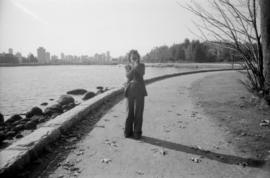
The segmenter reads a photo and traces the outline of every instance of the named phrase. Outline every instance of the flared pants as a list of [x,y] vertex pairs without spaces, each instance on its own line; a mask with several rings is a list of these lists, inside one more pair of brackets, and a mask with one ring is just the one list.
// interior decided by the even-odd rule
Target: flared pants
[[141,136],[142,134],[143,113],[144,109],[144,96],[135,96],[137,97],[132,96],[128,96],[127,99],[127,109],[128,115],[125,124],[125,131],[124,131],[126,136],[130,136],[132,135]]

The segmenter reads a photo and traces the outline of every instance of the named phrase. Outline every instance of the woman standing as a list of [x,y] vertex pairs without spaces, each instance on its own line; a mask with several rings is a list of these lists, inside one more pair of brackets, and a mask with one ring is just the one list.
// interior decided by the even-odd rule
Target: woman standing
[[142,134],[143,110],[144,112],[144,97],[147,96],[147,93],[143,77],[145,73],[145,65],[142,63],[140,63],[140,56],[137,50],[131,50],[128,55],[129,65],[125,65],[126,72],[126,76],[128,80],[125,92],[125,96],[127,99],[127,106],[128,114],[125,125],[125,129],[124,134],[126,138],[134,136],[135,139],[140,139]]

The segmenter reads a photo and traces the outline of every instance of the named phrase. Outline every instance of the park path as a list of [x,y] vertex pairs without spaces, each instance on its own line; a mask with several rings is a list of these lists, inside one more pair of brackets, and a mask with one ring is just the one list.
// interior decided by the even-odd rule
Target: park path
[[123,137],[123,128],[126,115],[126,106],[125,99],[116,105],[105,114],[96,125],[96,126],[85,138],[77,143],[75,151],[74,149],[60,165],[71,164],[76,167],[72,171],[64,169],[64,166],[60,166],[51,173],[49,177],[71,177],[90,178],[116,177],[131,178],[135,177],[171,178],[186,178],[190,177],[209,178],[229,177],[236,178],[261,177],[260,168],[244,166],[246,160],[243,155],[239,156],[234,150],[232,145],[226,142],[223,131],[216,126],[210,119],[205,116],[199,106],[193,103],[189,93],[192,82],[209,75],[218,75],[224,72],[216,72],[212,73],[206,73],[189,75],[176,77],[157,82],[147,86],[149,96],[146,97],[143,128],[143,137],[141,140],[127,139]]

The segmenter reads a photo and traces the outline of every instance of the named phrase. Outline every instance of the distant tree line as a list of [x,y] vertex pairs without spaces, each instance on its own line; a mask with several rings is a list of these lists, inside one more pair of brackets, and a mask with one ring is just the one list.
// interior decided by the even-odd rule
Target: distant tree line
[[156,62],[160,63],[171,62],[224,62],[237,61],[241,60],[239,56],[235,51],[236,50],[231,50],[227,48],[222,47],[222,45],[218,45],[217,43],[207,42],[201,42],[198,40],[194,40],[190,41],[190,40],[186,38],[184,42],[179,44],[175,44],[169,47],[165,45],[163,46],[157,47],[153,49],[142,58],[146,62]]

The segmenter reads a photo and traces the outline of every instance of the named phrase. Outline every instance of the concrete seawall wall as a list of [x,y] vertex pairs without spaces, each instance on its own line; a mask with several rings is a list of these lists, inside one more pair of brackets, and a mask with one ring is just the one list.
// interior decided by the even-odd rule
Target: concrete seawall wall
[[[86,117],[91,111],[96,109],[109,99],[112,99],[120,95],[123,95],[124,89],[123,87],[119,87],[108,91],[82,103],[82,104],[64,113],[49,121],[33,132],[25,137],[19,140],[0,152],[0,176],[7,177],[11,175],[19,169],[23,168],[24,165],[28,164],[31,160],[35,159],[40,152],[49,144],[56,140],[60,137],[61,133],[65,132],[69,129],[76,123],[80,121]],[[186,72],[164,75],[145,80],[146,85],[160,80],[168,78],[184,75],[207,72],[224,71],[231,70],[232,69],[214,69],[212,70],[199,70],[190,72]]]

